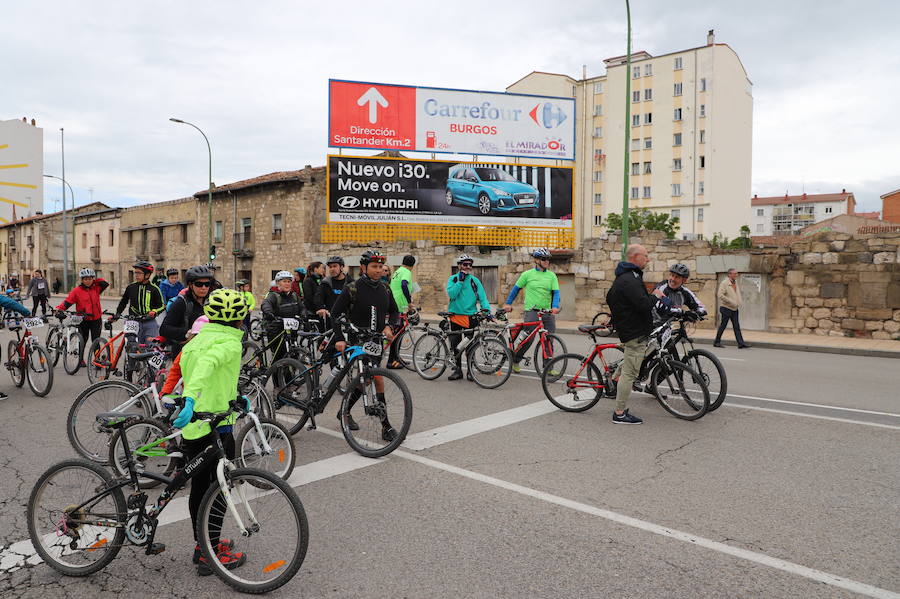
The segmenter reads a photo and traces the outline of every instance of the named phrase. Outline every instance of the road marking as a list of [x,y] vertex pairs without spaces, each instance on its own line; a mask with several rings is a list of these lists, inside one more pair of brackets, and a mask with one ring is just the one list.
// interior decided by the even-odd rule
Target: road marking
[[769,398],[733,394],[729,393],[726,397],[732,397],[779,403],[802,406],[846,411],[860,413],[893,417],[900,418],[900,414],[843,407],[820,404],[793,401]]
[[845,423],[861,425],[894,430],[900,430],[900,426],[869,422],[833,417],[811,414],[806,414],[799,412],[754,406],[744,405],[736,403],[723,403],[721,407],[728,407],[740,409],[746,409],[786,415],[796,416],[822,420]]
[[720,360],[733,361],[746,361],[746,359],[735,358],[731,358],[719,356],[715,356]]
[[400,450],[394,452],[396,456],[427,466],[553,504],[609,520],[613,522],[715,551],[800,576],[829,585],[872,597],[881,598],[900,599],[900,594],[822,571],[760,553],[736,547],[664,526],[561,497],[444,463],[404,451]]

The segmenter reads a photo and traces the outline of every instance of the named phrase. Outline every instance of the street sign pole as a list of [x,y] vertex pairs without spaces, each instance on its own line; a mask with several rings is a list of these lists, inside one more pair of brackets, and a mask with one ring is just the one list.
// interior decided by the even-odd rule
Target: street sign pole
[[629,174],[629,147],[631,136],[631,113],[630,109],[631,99],[631,31],[630,8],[629,0],[625,0],[627,15],[627,43],[626,70],[625,74],[626,82],[625,116],[624,155],[623,202],[622,225],[622,260],[626,259],[626,251],[629,241],[630,220],[629,209],[629,189],[630,185]]

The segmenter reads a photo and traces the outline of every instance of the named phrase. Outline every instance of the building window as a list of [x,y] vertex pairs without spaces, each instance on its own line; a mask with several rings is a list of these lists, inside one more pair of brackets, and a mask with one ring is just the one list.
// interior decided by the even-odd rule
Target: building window
[[675,133],[673,136],[673,146],[681,146],[682,144],[682,134],[680,133]]
[[127,231],[127,237],[126,235],[127,244],[129,247],[133,245],[133,231]]
[[698,184],[698,195],[703,195],[704,193],[705,188],[704,181],[699,181]]
[[603,112],[602,108],[603,108],[601,104],[597,104],[594,108],[594,116],[602,116]]
[[706,78],[701,78],[700,81],[700,89],[699,91],[703,92],[707,91],[707,82]]
[[676,218],[680,219],[680,209],[673,209],[670,211],[670,215],[671,219],[676,219]]
[[682,119],[682,108],[675,108],[674,111],[674,115],[673,120],[676,121],[681,121]]
[[699,108],[699,116],[701,117],[705,117],[706,115],[706,109],[705,104],[701,104]]
[[603,175],[602,171],[597,170],[599,171],[594,171],[594,176],[593,178],[594,182],[601,182],[603,179]]
[[676,57],[674,60],[674,70],[681,70],[683,67],[683,57]]
[[757,217],[763,217],[764,215],[764,209],[757,209]]
[[764,231],[764,225],[762,224],[757,224],[756,227],[756,232],[759,233],[763,233]]
[[633,79],[637,79],[640,78],[641,74],[641,67],[639,66],[634,66],[633,69]]
[[683,84],[681,83],[675,83],[674,86],[674,96],[681,96],[682,94]]
[[640,163],[636,162],[635,162],[631,164],[631,175],[639,175],[640,173]]
[[180,228],[180,239],[182,244],[188,244],[188,224],[181,224],[179,228]]
[[600,215],[594,215],[594,226],[600,227],[602,223],[602,216]]
[[651,101],[652,99],[652,90],[653,89],[649,88],[644,90],[644,101]]
[[677,184],[672,184],[672,196],[676,197],[680,197],[681,195],[681,185],[676,183]]
[[640,116],[639,114],[635,114],[633,115],[632,116],[632,126],[635,127],[640,126]]
[[641,139],[637,138],[631,140],[631,150],[634,151],[640,150],[640,140]]
[[640,190],[639,187],[631,187],[631,199],[638,199]]
[[681,171],[682,169],[682,159],[680,158],[676,158],[674,159],[673,160],[673,165],[672,170],[675,171]]
[[699,158],[699,168],[703,169],[704,167],[705,169],[705,157],[704,155],[700,155]]
[[633,103],[640,102],[641,97],[641,93],[640,90],[636,90],[632,91],[632,101]]
[[222,243],[223,239],[223,221],[214,221],[214,243]]
[[596,82],[594,85],[594,94],[598,94],[603,93],[603,86],[602,82]]
[[652,149],[652,138],[650,137],[646,137],[648,138],[644,138],[644,149]]
[[832,212],[832,207],[825,207],[825,213],[827,214],[831,214]]
[[283,219],[282,214],[272,214],[272,240],[280,240],[282,237],[283,223]]
[[644,116],[644,125],[648,125],[652,124],[652,113],[646,113]]
[[593,203],[596,204],[601,204],[602,202],[602,194],[600,193],[595,193]]
[[602,138],[602,127],[595,127],[593,136],[596,138]]
[[644,165],[643,174],[651,174],[652,171],[651,166],[651,162],[647,161],[649,162],[644,162]]
[[699,143],[705,143],[706,141],[706,137],[705,130],[700,130]]
[[697,222],[703,222],[704,218],[704,208],[698,208],[697,211]]
[[115,230],[111,229],[110,228],[108,237],[109,241],[109,245],[110,247],[114,246],[115,234]]
[[650,198],[651,196],[651,187],[649,186],[644,186],[643,189],[643,198]]
[[[82,236],[82,248],[87,248],[87,233],[83,233]],[[30,240],[30,235],[29,237],[29,242]]]
[[652,74],[652,64],[646,64],[644,67],[644,76],[651,76]]

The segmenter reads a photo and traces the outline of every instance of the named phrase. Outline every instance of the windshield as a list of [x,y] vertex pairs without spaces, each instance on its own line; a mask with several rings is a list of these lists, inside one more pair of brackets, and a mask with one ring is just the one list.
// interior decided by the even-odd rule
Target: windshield
[[499,181],[514,182],[517,180],[504,171],[494,168],[476,168],[475,170],[481,180],[486,182],[489,181]]

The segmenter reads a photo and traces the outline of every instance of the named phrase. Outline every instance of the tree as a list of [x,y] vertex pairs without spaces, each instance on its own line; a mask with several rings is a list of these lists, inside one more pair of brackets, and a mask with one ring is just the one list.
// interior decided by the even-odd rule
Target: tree
[[[645,208],[638,210],[629,212],[629,231],[633,232],[641,229],[663,231],[666,235],[668,239],[673,239],[679,227],[679,218],[663,213],[655,213]],[[622,231],[622,216],[616,213],[610,213],[606,219],[606,227],[608,232]]]

